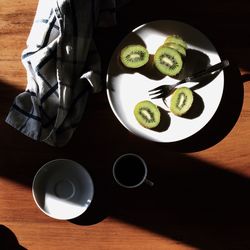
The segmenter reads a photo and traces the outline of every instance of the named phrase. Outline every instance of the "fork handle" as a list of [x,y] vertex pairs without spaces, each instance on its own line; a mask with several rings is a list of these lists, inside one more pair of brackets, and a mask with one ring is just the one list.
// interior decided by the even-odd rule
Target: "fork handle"
[[205,76],[210,73],[214,72],[218,70],[221,70],[227,67],[228,65],[229,67],[229,61],[227,60],[223,60],[223,61],[207,68],[198,72],[197,72],[190,76],[186,78],[185,79],[186,82],[188,82],[192,81],[197,78],[204,76]]

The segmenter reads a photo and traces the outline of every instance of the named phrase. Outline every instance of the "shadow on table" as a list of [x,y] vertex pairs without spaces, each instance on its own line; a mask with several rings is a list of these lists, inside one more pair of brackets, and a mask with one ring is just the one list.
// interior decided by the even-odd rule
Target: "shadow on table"
[[250,249],[250,240],[249,236],[250,226],[250,213],[249,215],[250,203],[249,199],[250,191],[250,183],[249,179],[217,168],[199,160],[184,157],[181,159],[174,159],[168,163],[159,163],[151,168],[150,178],[155,182],[155,186],[152,188],[144,186],[135,190],[127,190],[119,188],[114,188],[112,200],[113,205],[111,215],[117,218],[170,238],[203,249]]
[[[155,160],[157,156],[157,152],[152,152],[153,156],[146,156],[144,157],[149,167],[149,177],[155,184],[152,188],[145,184],[138,188],[132,189],[126,189],[116,185],[112,179],[111,172],[103,179],[100,178],[100,185],[96,192],[96,196],[93,202],[93,207],[89,207],[89,212],[70,222],[81,225],[92,225],[101,221],[108,216],[115,218],[140,227],[144,229],[204,250],[229,249],[250,249],[250,240],[249,236],[250,226],[250,202],[249,198],[250,192],[250,183],[249,179],[234,173],[221,169],[217,166],[177,153],[166,152],[165,155],[166,160],[162,160],[162,152],[159,152],[159,159]],[[99,173],[100,177],[104,173]]]
[[73,223],[74,224],[83,225],[87,226],[96,224],[100,222],[110,215],[110,201],[111,195],[110,197],[111,192],[110,185],[107,183],[110,183],[110,178],[105,170],[104,171],[100,171],[97,173],[91,173],[91,169],[89,171],[93,179],[94,185],[94,189],[95,191],[93,199],[89,207],[85,213],[78,217],[69,221]]
[[[108,158],[124,149],[119,142],[125,145],[130,145],[129,150],[136,151],[140,154],[148,156],[148,160],[158,164],[149,168],[155,173],[156,187],[145,191],[147,187],[131,191],[118,189],[114,196],[110,195],[114,189],[107,184],[112,182],[112,178],[106,169],[112,167],[112,161],[97,172],[93,171],[92,176],[96,184],[94,200],[87,212],[71,222],[82,225],[93,225],[111,215],[145,227],[164,234],[171,236],[171,231],[177,227],[173,232],[174,236],[179,240],[178,230],[180,230],[180,238],[184,233],[188,240],[201,240],[206,237],[206,233],[211,235],[210,229],[216,231],[214,225],[219,228],[231,223],[235,224],[245,222],[239,218],[247,217],[246,206],[241,209],[242,204],[247,203],[247,195],[250,191],[250,187],[248,179],[220,169],[220,166],[213,166],[207,163],[185,156],[179,152],[189,152],[202,150],[211,147],[223,139],[231,130],[237,121],[241,111],[243,100],[243,82],[247,81],[248,76],[242,76],[235,65],[231,65],[225,72],[225,88],[220,105],[215,115],[203,129],[195,135],[183,141],[166,144],[158,144],[141,139],[130,134],[125,134],[121,131],[116,130],[116,135],[113,139],[113,143],[106,144],[105,153],[112,152]],[[103,131],[112,130],[112,122],[106,116],[106,122],[103,126]],[[154,220],[154,213],[158,214],[159,209],[161,216],[166,209],[166,218]],[[205,233],[199,230],[200,224],[205,227]],[[225,230],[225,236],[222,232],[223,237],[233,233]],[[119,213],[112,211],[116,207],[120,207]],[[229,226],[227,230],[234,230],[235,226]],[[243,238],[245,231],[241,228]],[[102,137],[96,133],[96,138]],[[216,235],[212,235],[217,241]],[[195,233],[200,236],[195,237]],[[115,149],[112,145],[116,145]]]
[[242,82],[244,83],[250,81],[250,74],[245,74],[241,76]]
[[27,249],[23,247],[19,244],[17,239],[15,235],[10,229],[3,225],[0,225],[0,249],[3,250],[23,250]]

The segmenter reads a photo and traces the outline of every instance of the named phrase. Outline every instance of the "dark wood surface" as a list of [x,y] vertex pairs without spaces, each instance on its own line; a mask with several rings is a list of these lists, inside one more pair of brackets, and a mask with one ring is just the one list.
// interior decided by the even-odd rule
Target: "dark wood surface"
[[[181,250],[198,249],[220,250],[237,249],[250,249],[250,156],[250,84],[250,29],[249,24],[250,4],[245,1],[202,1],[170,2],[158,0],[150,1],[133,1],[118,11],[118,25],[112,28],[100,28],[96,30],[95,37],[102,59],[104,79],[110,57],[114,49],[125,35],[140,24],[159,19],[173,19],[186,22],[201,30],[214,43],[222,58],[228,58],[232,64],[225,73],[225,89],[220,107],[211,121],[197,134],[182,142],[166,144],[159,144],[143,140],[128,132],[115,117],[110,108],[105,91],[90,97],[83,119],[69,144],[62,148],[56,148],[31,140],[7,125],[4,121],[15,96],[26,88],[26,73],[20,61],[20,55],[25,46],[37,5],[37,0],[17,1],[0,0],[0,137],[0,249],[155,249]],[[90,208],[83,216],[71,221],[60,221],[52,219],[42,213],[36,206],[32,198],[31,185],[35,173],[45,162],[58,158],[68,158],[79,162],[88,169],[95,182],[95,197]],[[111,170],[114,161],[121,153],[132,152],[140,154],[148,164],[150,178],[156,183],[153,188],[143,186],[135,190],[125,190],[116,186],[112,179]]]

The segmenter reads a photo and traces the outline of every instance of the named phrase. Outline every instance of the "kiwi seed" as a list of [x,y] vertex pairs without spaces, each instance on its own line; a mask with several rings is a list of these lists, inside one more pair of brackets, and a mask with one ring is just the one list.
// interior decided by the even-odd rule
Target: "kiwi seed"
[[160,112],[157,106],[150,101],[146,100],[145,100],[138,103],[137,104],[134,109],[134,113],[135,117],[139,123],[141,125],[146,128],[150,128],[149,129],[157,127],[160,121]]
[[170,76],[174,76],[178,74],[181,70],[183,65],[183,62],[181,57],[179,53],[174,49],[167,47],[163,45],[158,48],[154,56],[154,62],[156,67],[162,74]]
[[175,90],[171,97],[170,104],[170,111],[174,114],[178,116],[181,116],[185,114],[191,107],[193,103],[193,93],[191,89],[186,87],[180,87]]
[[120,59],[124,66],[128,67],[129,68],[138,68],[144,65],[148,62],[149,58],[149,54],[147,50],[144,46],[138,44],[132,45],[134,44],[126,46],[122,49],[120,55]]

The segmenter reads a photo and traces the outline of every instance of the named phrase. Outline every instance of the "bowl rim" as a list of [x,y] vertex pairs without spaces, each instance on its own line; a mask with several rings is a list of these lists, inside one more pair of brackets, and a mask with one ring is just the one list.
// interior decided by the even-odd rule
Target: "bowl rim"
[[[93,181],[91,176],[86,168],[81,164],[74,160],[65,158],[58,158],[49,161],[43,164],[37,171],[33,178],[32,185],[32,195],[35,202],[37,206],[43,213],[52,218],[60,220],[68,220],[76,218],[83,214],[88,208],[92,202],[94,195],[95,190]],[[44,168],[50,165],[55,162],[59,162],[60,161],[66,161],[72,163],[73,165],[81,167],[82,169],[85,173],[90,182],[91,187],[90,202],[89,202],[83,206],[81,212],[76,215],[65,217],[58,217],[48,212],[38,203],[35,190],[35,185],[38,177],[41,173]]]

